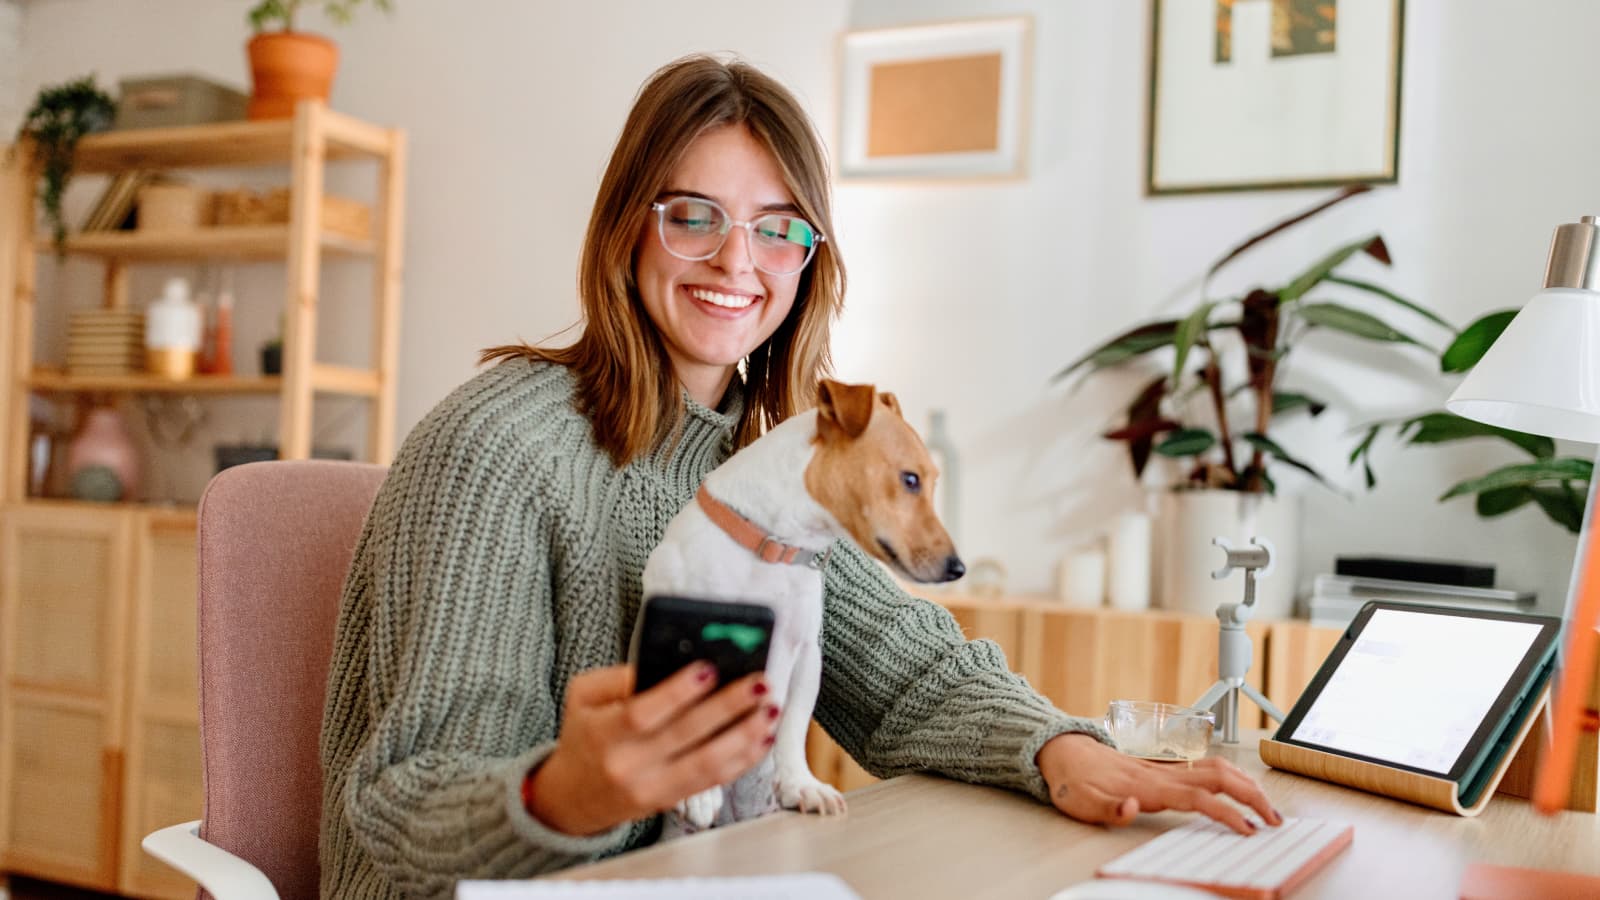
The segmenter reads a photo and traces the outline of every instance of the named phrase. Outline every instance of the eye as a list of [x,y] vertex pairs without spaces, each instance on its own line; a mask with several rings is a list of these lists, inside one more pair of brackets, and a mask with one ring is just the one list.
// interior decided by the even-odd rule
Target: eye
[[916,473],[908,471],[903,471],[900,475],[900,481],[907,491],[914,494],[920,493],[921,482],[920,478]]

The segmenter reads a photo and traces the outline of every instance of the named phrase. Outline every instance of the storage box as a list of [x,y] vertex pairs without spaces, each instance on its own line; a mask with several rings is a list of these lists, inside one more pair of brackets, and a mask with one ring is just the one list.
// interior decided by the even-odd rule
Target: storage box
[[231,87],[194,75],[171,75],[120,80],[120,93],[114,129],[130,129],[190,125],[245,119],[248,102],[248,95]]
[[[215,197],[215,225],[222,226],[285,224],[290,220],[290,195],[287,188],[277,188],[264,193],[245,189],[218,192]],[[368,239],[371,233],[371,212],[367,205],[352,199],[331,195],[323,195],[322,220],[324,230],[355,239]]]
[[137,228],[141,231],[183,231],[206,227],[212,223],[212,194],[194,185],[179,183],[153,183],[139,188],[137,206]]

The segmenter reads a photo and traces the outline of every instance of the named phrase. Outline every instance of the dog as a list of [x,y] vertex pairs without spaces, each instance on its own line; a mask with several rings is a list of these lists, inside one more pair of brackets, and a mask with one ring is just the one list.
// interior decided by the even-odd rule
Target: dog
[[806,734],[821,680],[822,571],[834,541],[848,539],[904,577],[922,583],[952,581],[966,570],[932,503],[938,472],[920,437],[903,418],[896,397],[872,387],[823,380],[817,408],[788,418],[708,474],[696,498],[670,522],[642,573],[644,595],[673,594],[769,605],[776,613],[765,675],[780,712],[773,748],[760,764],[733,784],[704,791],[678,804],[667,824],[668,835],[755,817],[778,807],[825,814],[842,814],[846,806],[843,795],[814,776],[805,757]]

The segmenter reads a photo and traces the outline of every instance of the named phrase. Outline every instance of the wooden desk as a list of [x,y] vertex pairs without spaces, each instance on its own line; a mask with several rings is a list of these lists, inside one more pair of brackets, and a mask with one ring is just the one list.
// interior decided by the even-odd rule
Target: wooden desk
[[[992,898],[996,900],[1039,900],[1090,876],[1098,865],[1189,819],[1184,813],[1145,815],[1129,828],[1113,831],[1077,823],[1021,795],[919,775],[898,778],[849,793],[849,815],[832,819],[785,813],[649,848],[561,874],[564,879],[749,875],[818,870],[837,873],[864,898]],[[1293,898],[1456,898],[1462,871],[1473,860],[1600,875],[1600,816],[1569,812],[1544,820],[1524,801],[1498,796],[1478,819],[1460,818],[1268,769],[1256,756],[1256,744],[1266,732],[1252,731],[1237,748],[1218,750],[1261,781],[1278,809],[1286,815],[1345,821],[1355,825],[1355,842]]]

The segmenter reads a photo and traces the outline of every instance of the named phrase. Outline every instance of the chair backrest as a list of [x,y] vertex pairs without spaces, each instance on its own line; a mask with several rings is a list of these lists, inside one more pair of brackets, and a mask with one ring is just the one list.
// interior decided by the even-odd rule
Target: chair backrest
[[209,483],[198,511],[198,619],[201,734],[204,777],[204,812],[201,837],[257,866],[274,884],[283,900],[318,897],[318,845],[321,798],[319,738],[327,675],[343,585],[364,520],[387,470],[379,465],[321,461],[282,461],[241,465],[224,470]]

